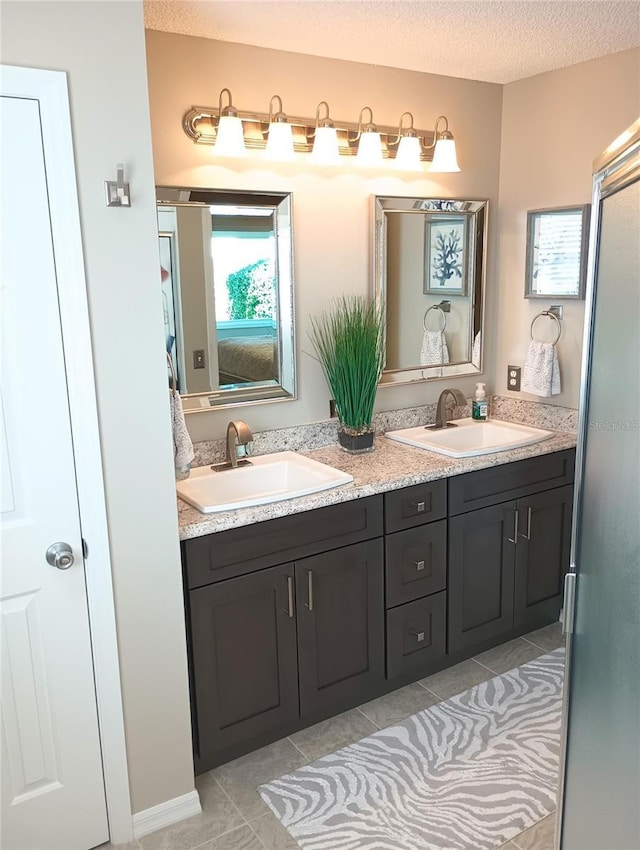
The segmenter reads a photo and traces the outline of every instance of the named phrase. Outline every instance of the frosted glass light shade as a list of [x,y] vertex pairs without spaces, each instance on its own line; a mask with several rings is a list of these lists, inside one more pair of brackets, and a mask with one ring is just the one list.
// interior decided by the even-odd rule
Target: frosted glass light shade
[[275,121],[270,124],[268,134],[265,155],[268,159],[283,161],[289,161],[294,159],[294,148],[292,128],[289,123],[282,121]]
[[429,170],[432,172],[438,172],[445,173],[461,171],[458,165],[454,138],[452,139],[439,139],[436,143],[432,162]]
[[364,132],[360,138],[356,160],[356,164],[364,166],[379,166],[383,164],[383,159],[380,135],[378,132]]
[[319,164],[339,164],[339,153],[337,133],[336,129],[332,127],[318,127],[315,131],[315,138],[311,156],[312,161]]
[[419,138],[415,136],[405,136],[401,138],[393,165],[394,168],[405,170],[418,171],[422,171],[421,152],[421,146]]
[[233,116],[221,116],[218,124],[215,144],[213,150],[214,154],[231,157],[246,156],[243,133],[242,122],[240,118]]

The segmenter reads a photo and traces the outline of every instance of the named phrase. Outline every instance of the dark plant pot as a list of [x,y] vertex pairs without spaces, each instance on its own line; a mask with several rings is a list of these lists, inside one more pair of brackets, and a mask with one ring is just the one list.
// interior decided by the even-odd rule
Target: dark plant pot
[[362,432],[355,432],[347,430],[343,428],[338,428],[338,440],[341,447],[346,451],[350,453],[364,453],[374,451],[374,430],[369,430]]

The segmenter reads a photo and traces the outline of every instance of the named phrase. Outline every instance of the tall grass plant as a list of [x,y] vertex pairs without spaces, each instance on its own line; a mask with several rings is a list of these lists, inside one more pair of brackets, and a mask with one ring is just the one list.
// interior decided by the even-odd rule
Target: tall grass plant
[[385,351],[384,312],[382,305],[365,296],[344,296],[334,301],[331,308],[311,320],[310,338],[332,394],[342,428],[353,434],[360,434],[371,430],[376,392],[384,364]]

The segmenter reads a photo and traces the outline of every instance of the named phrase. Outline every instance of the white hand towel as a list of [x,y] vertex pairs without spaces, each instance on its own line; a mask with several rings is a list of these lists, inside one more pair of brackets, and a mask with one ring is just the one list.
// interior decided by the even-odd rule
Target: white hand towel
[[479,369],[480,367],[481,345],[481,332],[478,332],[475,337],[473,344],[471,361],[473,366]]
[[423,340],[420,355],[420,366],[427,366],[449,364],[449,355],[446,340],[443,332],[439,331],[431,331],[429,330],[424,332]]
[[560,373],[557,352],[554,344],[550,342],[530,341],[523,372],[521,390],[524,392],[543,397],[547,397],[561,393]]
[[174,463],[177,479],[188,477],[190,470],[190,465],[194,457],[194,452],[192,442],[187,429],[184,414],[181,397],[177,391],[170,391],[170,401],[174,451]]

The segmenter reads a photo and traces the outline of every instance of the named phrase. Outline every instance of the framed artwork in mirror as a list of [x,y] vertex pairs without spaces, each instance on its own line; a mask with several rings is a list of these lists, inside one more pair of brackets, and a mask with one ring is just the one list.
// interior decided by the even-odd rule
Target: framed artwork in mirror
[[441,293],[465,296],[467,287],[467,238],[468,216],[428,215],[425,222],[425,272],[423,290],[424,294],[434,294]]
[[529,211],[527,215],[527,232],[525,298],[564,298],[583,299],[585,286],[590,205],[582,205]]

